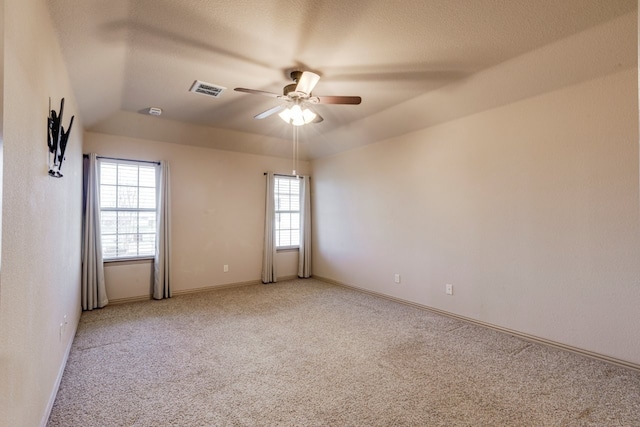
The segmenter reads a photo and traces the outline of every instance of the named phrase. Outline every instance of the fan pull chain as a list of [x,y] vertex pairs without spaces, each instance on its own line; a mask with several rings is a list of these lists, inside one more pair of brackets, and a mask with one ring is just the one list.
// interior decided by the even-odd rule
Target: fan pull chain
[[292,175],[297,176],[298,156],[298,141],[299,143],[298,136],[298,126],[292,126],[293,128],[293,160]]

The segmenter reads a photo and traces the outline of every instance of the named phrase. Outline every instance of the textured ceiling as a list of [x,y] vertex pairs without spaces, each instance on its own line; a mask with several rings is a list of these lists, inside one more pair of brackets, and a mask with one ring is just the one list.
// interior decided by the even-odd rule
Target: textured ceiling
[[[479,80],[486,69],[637,10],[636,0],[408,0],[397,1],[287,0],[48,0],[86,130],[280,156],[290,156],[290,128],[275,115],[260,121],[252,117],[278,103],[277,99],[235,92],[237,86],[281,93],[290,69],[313,70],[322,76],[314,95],[360,95],[363,100],[361,105],[319,105],[317,109],[326,119],[321,123],[304,126],[305,156],[312,159],[352,147],[360,134],[359,145],[405,133],[419,127],[413,118],[403,120],[409,104],[441,94],[444,88]],[[221,98],[212,98],[187,91],[195,79],[227,87]],[[449,104],[449,119],[465,114],[466,108]],[[164,109],[160,119],[140,113],[152,106]],[[636,43],[635,39],[622,44],[627,50]],[[563,79],[552,75],[548,79]]]

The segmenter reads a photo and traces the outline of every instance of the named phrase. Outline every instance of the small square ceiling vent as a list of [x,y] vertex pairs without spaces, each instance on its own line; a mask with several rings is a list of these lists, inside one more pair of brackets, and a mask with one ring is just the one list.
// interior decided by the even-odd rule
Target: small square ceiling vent
[[215,97],[219,97],[226,88],[224,87],[215,85],[201,81],[195,80],[190,89],[191,92],[199,93],[205,95]]

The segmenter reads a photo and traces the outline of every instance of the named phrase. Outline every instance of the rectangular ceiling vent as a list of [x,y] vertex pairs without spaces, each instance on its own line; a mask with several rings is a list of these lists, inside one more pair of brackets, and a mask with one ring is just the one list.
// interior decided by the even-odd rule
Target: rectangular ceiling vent
[[215,97],[219,97],[226,88],[224,87],[215,85],[197,80],[195,80],[190,89],[191,92],[199,93],[205,95]]

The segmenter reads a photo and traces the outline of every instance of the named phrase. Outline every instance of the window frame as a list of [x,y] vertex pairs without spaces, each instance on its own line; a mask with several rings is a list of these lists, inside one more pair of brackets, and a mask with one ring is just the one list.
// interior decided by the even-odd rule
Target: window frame
[[[276,252],[296,251],[299,250],[300,244],[300,236],[302,223],[301,214],[301,188],[300,177],[292,175],[275,174],[274,179],[274,190],[273,188],[274,196],[274,233],[276,242],[279,240],[277,222],[278,214],[298,214],[298,229],[290,228],[287,230],[298,230],[298,243],[294,245],[280,246],[276,245]],[[278,209],[278,198],[277,196],[279,187],[278,180],[297,181],[298,183],[298,210],[286,210]]]
[[[155,208],[128,208],[108,207],[102,207],[102,197],[100,197],[100,205],[99,209],[100,213],[101,231],[100,235],[103,252],[103,262],[107,263],[114,262],[121,262],[141,260],[154,260],[158,239],[157,221],[158,209],[158,162],[128,159],[121,159],[106,157],[98,157],[98,174],[97,181],[99,194],[102,196],[102,165],[106,163],[120,165],[133,165],[138,167],[138,181],[136,187],[138,190],[138,198],[140,188],[153,188],[154,192]],[[141,234],[154,234],[154,249],[152,254],[146,254],[140,255],[140,241],[138,236],[137,249],[138,254],[133,256],[127,256],[105,257],[103,241],[102,216],[102,212],[116,212],[116,231],[118,226],[117,212],[137,212],[154,213],[156,218],[156,228],[154,233],[140,233],[140,228],[139,217],[136,226],[136,233],[122,233],[125,234],[135,234],[139,236]],[[154,187],[140,186],[139,174],[141,166],[154,168]],[[130,185],[120,185],[116,180],[116,184],[112,185],[116,188],[116,204],[117,202],[117,190],[118,186],[134,187]],[[117,232],[111,235],[120,236]],[[118,240],[116,236],[116,246]],[[108,186],[113,184],[104,184]],[[138,206],[140,201],[138,200]]]

